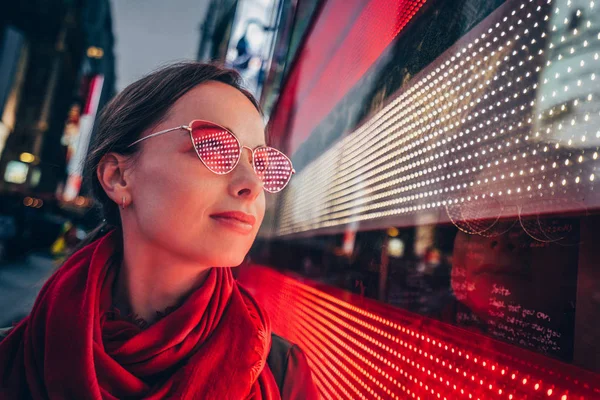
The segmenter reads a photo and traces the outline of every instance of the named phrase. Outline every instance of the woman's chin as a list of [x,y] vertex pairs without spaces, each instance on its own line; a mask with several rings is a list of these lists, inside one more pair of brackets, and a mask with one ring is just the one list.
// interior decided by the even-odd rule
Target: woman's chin
[[244,260],[245,256],[237,257],[214,258],[209,264],[210,266],[215,267],[236,267],[242,264]]
[[181,248],[180,252],[181,256],[193,262],[204,266],[217,267],[234,267],[242,264],[249,250],[246,246],[238,246],[232,245],[226,246],[222,246],[218,244],[214,246],[203,246],[201,249],[197,246],[190,246],[188,242]]

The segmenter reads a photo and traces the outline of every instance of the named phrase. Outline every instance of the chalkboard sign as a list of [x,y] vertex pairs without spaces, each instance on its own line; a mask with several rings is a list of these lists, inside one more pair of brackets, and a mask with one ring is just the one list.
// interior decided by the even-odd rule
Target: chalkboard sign
[[451,277],[451,287],[457,303],[454,320],[458,325],[479,330],[501,340],[568,361],[572,359],[578,258],[579,227],[577,219],[565,219],[553,218],[541,220],[524,220],[514,224],[513,228],[502,234],[489,237],[458,232],[455,241]]

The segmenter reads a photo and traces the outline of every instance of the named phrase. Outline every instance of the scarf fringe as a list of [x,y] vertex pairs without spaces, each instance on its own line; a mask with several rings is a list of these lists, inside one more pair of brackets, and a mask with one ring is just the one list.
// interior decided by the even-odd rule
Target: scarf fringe
[[259,327],[257,330],[257,341],[252,350],[259,356],[259,361],[251,367],[251,376],[253,381],[256,380],[263,370],[266,363],[266,359],[265,355],[268,354],[270,347],[270,335],[267,337],[266,329],[268,329],[268,321],[259,312],[257,308],[258,306],[254,301],[249,298],[246,292],[242,290],[242,298],[247,309],[250,317],[254,324]]

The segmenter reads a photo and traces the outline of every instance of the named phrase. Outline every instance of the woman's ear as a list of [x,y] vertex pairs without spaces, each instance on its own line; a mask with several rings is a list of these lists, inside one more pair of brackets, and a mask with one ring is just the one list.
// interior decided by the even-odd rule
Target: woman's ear
[[123,197],[130,198],[130,193],[131,185],[129,171],[126,157],[116,153],[109,153],[102,157],[96,171],[98,180],[109,198],[113,200],[116,204],[121,204]]

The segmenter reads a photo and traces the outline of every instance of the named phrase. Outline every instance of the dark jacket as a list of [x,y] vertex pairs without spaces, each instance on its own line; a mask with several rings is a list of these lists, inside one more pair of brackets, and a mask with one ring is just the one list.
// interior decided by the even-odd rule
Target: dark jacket
[[274,376],[283,400],[294,399],[320,399],[318,391],[313,381],[311,371],[304,353],[298,346],[275,334],[272,334],[272,345],[267,360],[268,365]]
[[[281,337],[273,333],[272,336],[272,345],[267,360],[270,369],[277,383],[281,396],[282,400],[290,400],[319,399],[318,392],[314,384],[309,366],[305,355],[301,349],[296,345]],[[12,328],[0,328],[0,341],[7,336]]]

